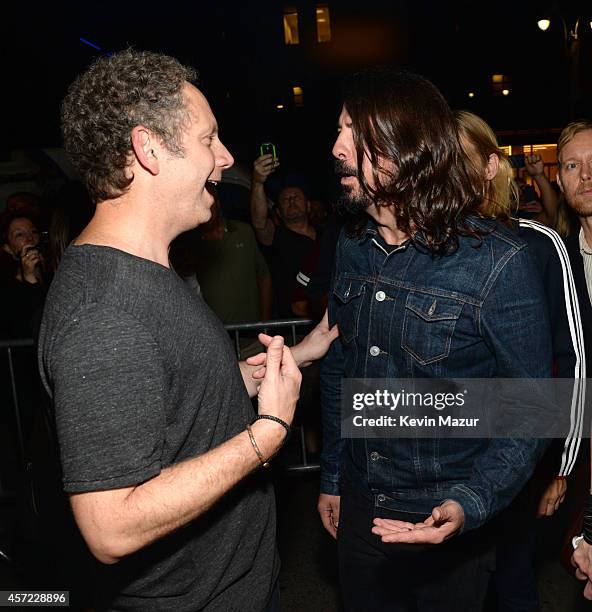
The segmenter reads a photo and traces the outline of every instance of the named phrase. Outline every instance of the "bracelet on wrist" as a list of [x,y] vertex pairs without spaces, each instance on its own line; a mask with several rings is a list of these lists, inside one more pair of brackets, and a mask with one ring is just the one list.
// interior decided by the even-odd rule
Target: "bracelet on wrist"
[[261,466],[266,468],[270,466],[269,460],[265,460],[257,444],[253,433],[250,425],[248,423],[246,428],[251,442],[251,443],[260,462]]
[[291,428],[289,424],[284,421],[280,418],[273,415],[264,414],[260,414],[256,416],[255,421],[262,419],[272,420],[278,423],[283,426],[286,430],[287,434],[286,439],[290,436],[291,432]]

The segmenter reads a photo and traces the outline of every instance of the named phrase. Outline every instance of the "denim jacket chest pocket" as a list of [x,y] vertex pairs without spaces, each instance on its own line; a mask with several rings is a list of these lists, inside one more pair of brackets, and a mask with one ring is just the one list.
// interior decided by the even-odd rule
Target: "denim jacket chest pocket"
[[347,344],[357,337],[358,333],[359,320],[365,287],[364,281],[359,279],[345,277],[339,277],[334,286],[333,292],[337,299],[339,306],[337,316],[337,321],[339,325],[339,331],[342,341]]
[[444,297],[415,291],[411,291],[406,298],[401,347],[410,354],[421,366],[431,364],[448,356],[455,327],[463,309],[464,302],[450,297]]

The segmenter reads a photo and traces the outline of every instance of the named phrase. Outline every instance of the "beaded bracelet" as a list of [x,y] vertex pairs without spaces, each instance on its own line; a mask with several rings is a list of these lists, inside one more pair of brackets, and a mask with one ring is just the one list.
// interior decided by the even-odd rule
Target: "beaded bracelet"
[[278,423],[283,426],[286,430],[287,434],[286,439],[290,436],[291,430],[291,426],[280,418],[273,415],[265,414],[260,414],[256,416],[255,421],[261,419],[266,419],[274,421]]

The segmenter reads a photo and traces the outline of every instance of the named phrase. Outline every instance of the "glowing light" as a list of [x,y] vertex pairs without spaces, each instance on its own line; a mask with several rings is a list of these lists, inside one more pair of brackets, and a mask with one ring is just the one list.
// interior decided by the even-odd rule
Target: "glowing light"
[[473,92],[469,92],[468,95],[468,97],[472,98],[475,97],[475,93]]
[[282,104],[277,104],[276,107],[276,109],[280,110],[284,109],[284,105]]
[[99,51],[102,51],[102,48],[95,44],[81,37],[78,39],[83,43]]
[[541,19],[537,21],[537,26],[538,26],[540,30],[545,31],[550,27],[550,23],[551,23],[549,19]]
[[502,95],[507,96],[510,94],[510,90],[506,89],[503,89],[502,91]]

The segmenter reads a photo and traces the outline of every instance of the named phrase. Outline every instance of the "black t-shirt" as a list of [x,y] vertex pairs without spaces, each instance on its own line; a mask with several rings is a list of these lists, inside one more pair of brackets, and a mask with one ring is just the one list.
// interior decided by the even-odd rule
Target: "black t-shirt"
[[[163,468],[208,451],[244,430],[254,415],[227,332],[199,295],[195,295],[173,271],[155,263],[109,247],[86,245],[68,247],[48,295],[40,333],[40,367],[45,386],[53,397],[65,490],[69,492],[100,491],[139,484],[159,474]],[[260,610],[265,607],[279,570],[275,546],[275,512],[272,488],[261,471],[243,481],[208,512],[185,527],[111,566],[99,565],[101,607],[122,610]]]
[[314,243],[312,239],[306,236],[299,234],[281,225],[276,228],[272,244],[266,251],[268,256],[273,287],[273,318],[290,318],[294,316],[291,307],[291,300],[297,275]]

